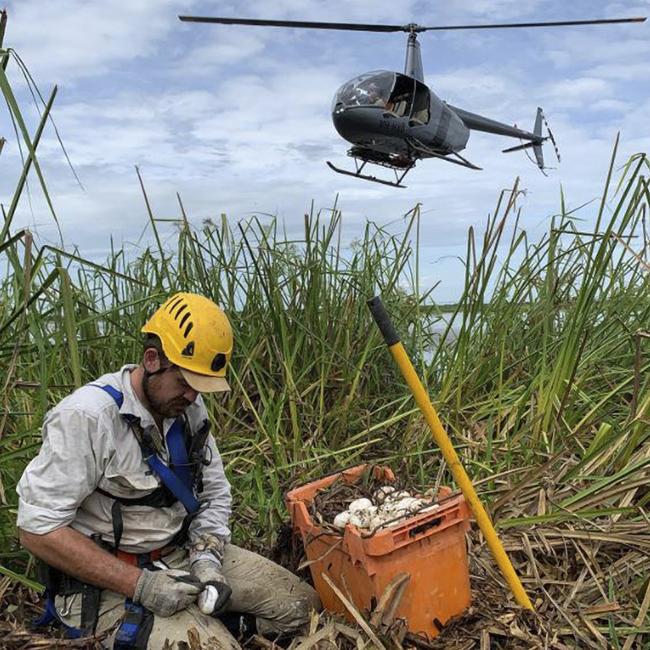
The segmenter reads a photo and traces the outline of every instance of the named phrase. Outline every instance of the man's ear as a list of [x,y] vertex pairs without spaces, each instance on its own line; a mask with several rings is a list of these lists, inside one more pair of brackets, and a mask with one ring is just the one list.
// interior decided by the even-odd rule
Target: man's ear
[[156,372],[160,369],[161,365],[161,359],[157,349],[153,347],[149,347],[144,351],[143,360],[143,365],[146,371],[150,373]]

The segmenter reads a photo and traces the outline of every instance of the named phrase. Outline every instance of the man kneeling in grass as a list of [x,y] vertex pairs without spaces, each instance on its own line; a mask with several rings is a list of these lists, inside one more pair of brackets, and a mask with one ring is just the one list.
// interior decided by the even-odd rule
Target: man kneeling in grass
[[18,485],[19,502],[18,525],[22,544],[42,561],[49,599],[43,621],[63,623],[71,637],[114,629],[107,637],[107,647],[161,649],[166,641],[187,641],[187,629],[196,628],[203,640],[215,636],[223,648],[240,647],[228,629],[247,629],[272,638],[299,633],[308,621],[311,610],[320,606],[316,591],[288,571],[265,558],[230,543],[231,492],[209,424],[201,393],[230,390],[225,377],[234,342],[228,317],[211,301],[199,295],[178,293],[164,303],[142,329],[146,337],[141,365],[128,365],[76,390],[46,414],[42,448],[26,469]]

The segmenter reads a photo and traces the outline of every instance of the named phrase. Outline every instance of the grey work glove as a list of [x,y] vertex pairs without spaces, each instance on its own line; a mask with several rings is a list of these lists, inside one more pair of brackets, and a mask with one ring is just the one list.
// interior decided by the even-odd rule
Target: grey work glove
[[133,597],[133,602],[142,605],[159,617],[168,617],[194,603],[202,589],[202,585],[197,579],[192,577],[188,572],[179,570],[171,570],[151,571],[144,568],[137,583]]
[[194,561],[191,565],[191,576],[197,580],[204,586],[198,598],[198,605],[200,610],[205,614],[215,616],[223,612],[229,600],[232,593],[231,588],[222,572],[220,564],[217,561],[208,559],[201,559]]

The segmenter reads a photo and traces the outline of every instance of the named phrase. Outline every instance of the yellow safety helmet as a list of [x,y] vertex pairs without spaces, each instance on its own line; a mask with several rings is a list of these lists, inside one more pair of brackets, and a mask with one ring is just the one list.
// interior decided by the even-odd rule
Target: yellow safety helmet
[[232,328],[226,315],[214,302],[202,296],[189,293],[177,293],[168,299],[153,315],[142,328],[142,332],[157,335],[161,342],[164,353],[171,362],[179,367],[184,378],[191,387],[200,392],[228,391],[230,388],[225,378],[226,368],[232,354],[233,342]]

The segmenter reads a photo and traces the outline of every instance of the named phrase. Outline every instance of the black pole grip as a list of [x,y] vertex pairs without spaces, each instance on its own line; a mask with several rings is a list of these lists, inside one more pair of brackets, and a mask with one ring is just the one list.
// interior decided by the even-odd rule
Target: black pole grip
[[383,336],[386,343],[389,347],[399,342],[400,338],[395,329],[389,315],[384,306],[379,296],[376,296],[367,301],[369,307],[373,317]]

